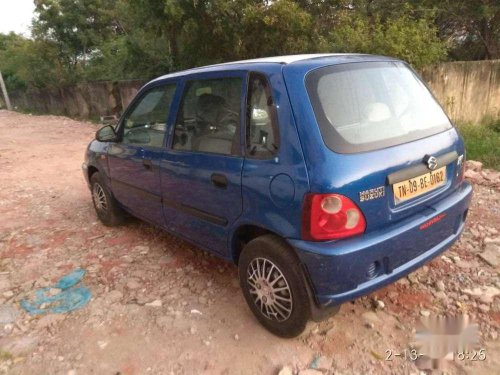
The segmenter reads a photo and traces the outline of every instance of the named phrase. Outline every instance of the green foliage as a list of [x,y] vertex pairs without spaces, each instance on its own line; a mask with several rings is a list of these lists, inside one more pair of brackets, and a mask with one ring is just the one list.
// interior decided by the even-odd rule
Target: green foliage
[[0,65],[10,89],[21,89],[31,85],[39,87],[56,86],[88,80],[115,80],[135,78],[148,79],[172,71],[219,62],[273,55],[316,52],[357,52],[389,55],[401,58],[418,67],[446,59],[448,50],[454,56],[464,57],[468,50],[471,56],[498,56],[500,39],[500,4],[493,0],[282,0],[36,0],[35,18],[33,22],[33,39],[27,39],[17,35],[0,35]]
[[33,40],[27,39],[15,34],[4,35],[0,34],[0,70],[2,70],[7,85],[10,90],[24,89],[29,85],[37,87],[43,87],[49,85],[57,86],[63,83],[67,79],[64,75],[62,67],[58,63],[58,56],[56,46],[52,43],[48,41]]
[[76,73],[80,65],[85,66],[90,54],[99,48],[100,44],[107,39],[114,30],[111,16],[116,0],[35,0],[37,18],[33,22],[33,34],[36,40],[52,41],[58,48],[59,59],[69,69]]
[[287,0],[273,1],[269,6],[261,4],[257,6],[248,4],[242,22],[242,26],[245,32],[242,36],[242,50],[245,56],[259,57],[286,54],[306,53],[315,51],[315,45],[312,37],[313,33],[313,20],[311,15],[299,7],[295,2]]
[[416,67],[421,67],[444,59],[446,55],[446,48],[444,44],[437,36],[437,29],[432,26],[432,20],[423,18],[414,19],[407,14],[398,15],[393,18],[382,19],[378,14],[371,17],[349,10],[337,21],[337,25],[329,35],[327,42],[333,51],[340,52],[355,52],[379,54],[397,57],[410,63]]
[[459,124],[458,128],[464,139],[467,152],[467,158],[473,160],[478,160],[482,162],[486,168],[493,168],[500,171],[500,119],[486,119],[482,123],[477,125],[471,124]]
[[449,41],[450,47],[450,55],[451,59],[466,60],[497,59],[500,58],[500,1],[496,0],[419,0],[418,3],[425,9],[432,8],[437,15],[436,24],[439,30],[440,39]]

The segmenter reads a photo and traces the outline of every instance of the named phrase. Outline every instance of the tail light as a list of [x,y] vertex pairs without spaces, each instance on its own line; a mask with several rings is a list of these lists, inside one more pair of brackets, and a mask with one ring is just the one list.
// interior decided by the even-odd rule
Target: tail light
[[365,232],[366,222],[362,213],[353,201],[343,195],[335,194],[309,194],[305,197],[303,210],[302,229],[302,238],[306,240],[328,240],[346,238]]

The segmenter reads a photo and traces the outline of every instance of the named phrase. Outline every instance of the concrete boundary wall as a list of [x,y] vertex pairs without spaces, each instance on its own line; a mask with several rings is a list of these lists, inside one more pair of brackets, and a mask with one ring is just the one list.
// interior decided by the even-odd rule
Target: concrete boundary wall
[[483,61],[451,62],[426,67],[422,71],[422,76],[448,114],[454,121],[463,122],[479,123],[483,118],[500,118],[500,60],[487,60]]
[[[425,67],[421,72],[424,79],[429,85],[434,94],[449,115],[454,121],[478,123],[486,117],[500,118],[500,60],[452,62]],[[140,80],[114,82],[89,82],[57,89],[30,89],[24,92],[12,92],[10,96],[14,107],[39,113],[47,113],[65,115],[78,118],[96,118],[103,116],[115,115],[123,111],[146,81]],[[0,101],[0,107],[4,104]]]
[[146,82],[138,79],[130,81],[108,82],[104,81],[84,83],[72,86],[50,89],[39,89],[31,88],[26,91],[20,92],[12,92],[10,95],[13,106],[24,110],[33,111],[37,113],[45,113],[61,115],[65,115],[70,117],[86,119],[91,118],[98,118],[102,116],[116,115],[122,112],[134,97],[138,91]]

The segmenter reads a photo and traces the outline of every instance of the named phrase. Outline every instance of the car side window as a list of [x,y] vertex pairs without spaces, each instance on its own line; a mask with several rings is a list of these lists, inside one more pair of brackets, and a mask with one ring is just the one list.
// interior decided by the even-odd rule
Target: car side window
[[192,151],[228,155],[240,155],[240,136],[242,79],[237,77],[225,77],[216,79],[194,80],[187,82],[183,97],[177,117],[172,148],[176,150]]
[[262,73],[250,73],[248,89],[246,123],[246,140],[247,156],[264,159],[275,157],[279,148],[279,131],[277,113],[272,94],[271,87],[267,79]]
[[144,94],[125,117],[123,121],[123,132],[122,143],[126,144],[156,147],[162,147],[164,139],[166,133],[167,121],[172,100],[175,93],[176,85],[173,84],[163,86],[155,87]]

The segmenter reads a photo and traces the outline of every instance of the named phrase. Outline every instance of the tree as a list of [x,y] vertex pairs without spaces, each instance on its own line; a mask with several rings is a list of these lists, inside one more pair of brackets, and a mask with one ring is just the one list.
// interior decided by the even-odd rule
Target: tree
[[[0,56],[0,65],[8,66],[8,81],[39,86],[75,83],[85,80],[115,80],[135,78],[148,79],[172,71],[220,62],[273,55],[314,52],[361,52],[392,55],[409,61],[417,67],[445,59],[447,47],[451,48],[455,57],[463,53],[469,44],[488,46],[488,56],[495,56],[495,36],[498,31],[497,13],[499,8],[490,0],[472,0],[474,4],[490,4],[486,7],[468,6],[467,30],[482,30],[480,34],[469,32],[463,34],[465,27],[449,15],[438,0],[35,0],[36,6],[32,40],[21,39],[9,42],[11,53]],[[480,45],[479,38],[483,38],[486,42]],[[464,5],[466,0],[456,0]]]
[[71,72],[70,76],[74,76],[78,72],[79,64],[84,68],[91,54],[95,52],[102,42],[110,38],[115,32],[115,26],[112,21],[111,12],[115,5],[115,0],[35,0],[35,18],[33,22],[33,35],[35,39],[54,43],[58,49],[58,57],[61,63]]
[[340,52],[355,52],[379,54],[397,57],[407,61],[417,67],[421,67],[445,59],[446,55],[446,46],[437,36],[437,30],[428,20],[422,19],[415,20],[406,15],[395,18],[390,18],[384,21],[376,17],[373,23],[368,17],[360,15],[353,17],[342,18],[327,39],[330,47],[334,50]]
[[56,87],[65,81],[63,69],[57,62],[57,48],[53,43],[46,41],[41,41],[28,39],[20,35],[12,33],[6,35],[0,33],[0,67],[5,77],[6,84],[10,90],[24,89],[29,85],[37,87],[44,87],[50,84]]
[[500,58],[500,2],[497,0],[446,0],[442,1],[432,0],[425,0],[421,2],[436,11],[437,15],[436,23],[439,29],[439,35],[441,39],[447,41],[450,45],[450,57],[454,59],[468,60],[473,59],[496,59]]
[[258,57],[285,54],[302,53],[306,53],[315,51],[315,39],[313,31],[313,17],[305,10],[300,8],[298,4],[293,1],[287,0],[279,0],[268,3],[249,5],[245,10],[242,25],[244,32],[242,36],[242,51],[246,57]]

